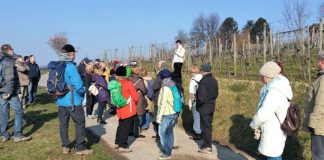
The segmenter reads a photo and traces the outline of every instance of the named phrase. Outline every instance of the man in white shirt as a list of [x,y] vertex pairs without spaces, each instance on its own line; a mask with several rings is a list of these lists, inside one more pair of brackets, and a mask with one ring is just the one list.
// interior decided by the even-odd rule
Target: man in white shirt
[[181,72],[185,56],[185,50],[182,46],[182,44],[181,40],[177,40],[176,43],[176,47],[178,48],[176,48],[173,60],[174,76],[181,79],[182,82],[182,77]]

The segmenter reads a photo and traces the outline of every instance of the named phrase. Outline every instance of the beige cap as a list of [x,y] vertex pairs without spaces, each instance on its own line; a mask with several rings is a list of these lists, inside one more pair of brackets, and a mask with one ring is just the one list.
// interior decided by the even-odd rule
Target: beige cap
[[276,63],[271,61],[266,63],[261,67],[261,68],[259,72],[260,72],[261,75],[269,78],[273,78],[279,75],[281,71],[281,69],[279,65]]

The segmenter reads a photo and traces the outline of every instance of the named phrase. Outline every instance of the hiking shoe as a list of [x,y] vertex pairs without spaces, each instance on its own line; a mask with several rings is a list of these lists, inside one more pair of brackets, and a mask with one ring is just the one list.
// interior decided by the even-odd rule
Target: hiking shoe
[[98,118],[98,115],[93,115],[94,118]]
[[2,142],[5,142],[9,140],[10,138],[11,137],[6,137],[2,136],[1,139],[2,137]]
[[22,136],[20,137],[14,137],[14,142],[16,143],[21,142],[28,141],[32,139],[32,137],[28,136]]
[[70,153],[71,149],[72,148],[66,147],[61,147],[62,151],[63,154],[67,154]]
[[123,152],[128,153],[132,152],[132,149],[128,148],[119,147],[118,150],[119,152]]
[[94,119],[96,118],[92,115],[91,115],[86,116],[90,119]]
[[161,160],[171,159],[171,156],[168,156],[163,154],[156,159]]
[[202,148],[198,150],[199,153],[210,154],[212,153],[212,149],[210,148]]
[[194,140],[201,140],[202,138],[203,137],[199,134],[195,134],[194,136],[190,136],[189,139]]
[[116,115],[116,111],[115,110],[111,110],[113,111],[109,112],[110,115]]
[[89,155],[93,153],[93,150],[87,149],[85,149],[81,151],[76,151],[76,154],[79,155]]
[[102,118],[98,118],[97,121],[97,123],[103,124],[107,124]]
[[179,146],[173,146],[172,149],[179,149]]
[[119,145],[115,144],[114,147],[114,149],[119,149]]
[[133,137],[138,138],[145,138],[145,136],[143,135],[136,135]]

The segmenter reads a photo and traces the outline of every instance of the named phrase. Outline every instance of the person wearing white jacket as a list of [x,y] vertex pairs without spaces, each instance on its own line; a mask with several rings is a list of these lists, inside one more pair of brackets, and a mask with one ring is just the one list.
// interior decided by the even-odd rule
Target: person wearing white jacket
[[185,50],[182,46],[182,44],[181,40],[177,40],[176,43],[176,47],[178,48],[176,48],[173,60],[174,75],[176,78],[180,78],[182,80],[181,72],[183,64],[185,57]]
[[260,96],[259,102],[256,114],[251,122],[250,127],[255,130],[255,138],[259,139],[261,135],[261,140],[259,145],[258,150],[260,154],[260,160],[281,160],[287,136],[281,129],[281,124],[285,119],[290,102],[293,96],[292,90],[289,82],[287,78],[280,74],[282,69],[274,62],[268,62],[260,68],[261,81],[265,84],[261,91]]

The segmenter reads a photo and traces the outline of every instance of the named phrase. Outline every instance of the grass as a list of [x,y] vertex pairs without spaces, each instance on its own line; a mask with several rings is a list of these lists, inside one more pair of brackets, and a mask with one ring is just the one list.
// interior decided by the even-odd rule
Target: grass
[[[87,132],[87,140],[89,145],[94,151],[94,155],[84,156],[79,156],[72,152],[70,154],[64,155],[61,152],[61,146],[59,130],[57,108],[51,96],[47,94],[46,90],[43,89],[39,91],[37,102],[35,105],[32,105],[26,109],[25,114],[25,118],[26,123],[24,127],[24,135],[30,135],[34,138],[32,140],[27,142],[15,143],[11,140],[7,142],[0,142],[0,159],[7,160],[42,160],[46,159],[75,160],[83,159],[90,160],[98,160],[105,159],[105,160],[114,159],[109,155],[108,155],[102,143],[98,143],[100,138],[92,136],[90,132]],[[73,140],[75,139],[75,130],[73,121],[71,119],[70,123],[69,134],[70,139],[74,144]],[[11,134],[13,131],[13,114],[11,111],[11,117],[9,125],[9,130]]]

